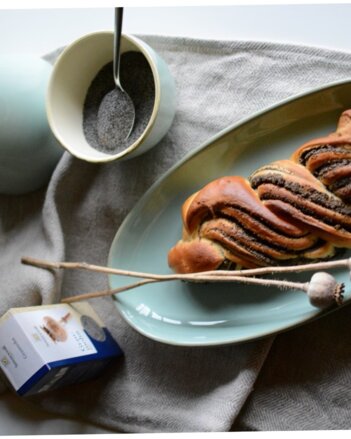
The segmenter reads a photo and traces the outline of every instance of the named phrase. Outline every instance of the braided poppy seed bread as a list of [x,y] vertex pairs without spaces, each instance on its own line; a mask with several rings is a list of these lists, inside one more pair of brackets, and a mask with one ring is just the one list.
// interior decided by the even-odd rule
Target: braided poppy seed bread
[[183,237],[168,253],[168,264],[176,273],[187,273],[235,267],[253,268],[263,266],[312,261],[334,257],[338,248],[351,248],[351,110],[347,110],[341,115],[336,132],[329,135],[306,143],[296,150],[289,160],[280,160],[258,169],[248,179],[238,176],[228,176],[214,180],[189,197],[182,205]]

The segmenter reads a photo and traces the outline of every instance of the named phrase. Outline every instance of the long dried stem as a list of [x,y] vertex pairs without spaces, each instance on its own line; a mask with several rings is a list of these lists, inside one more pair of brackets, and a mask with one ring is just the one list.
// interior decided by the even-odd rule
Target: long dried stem
[[[342,260],[286,267],[267,267],[249,270],[223,271],[218,270],[198,273],[186,274],[174,274],[166,275],[138,272],[120,269],[116,269],[84,263],[76,262],[51,262],[27,257],[22,259],[22,263],[46,269],[80,269],[98,272],[106,274],[122,275],[132,277],[143,278],[143,280],[113,289],[82,294],[63,299],[62,302],[69,303],[99,297],[117,294],[146,284],[151,283],[179,280],[184,280],[192,282],[234,282],[238,283],[256,285],[268,287],[273,286],[287,290],[293,289],[303,291],[308,294],[311,300],[316,302],[316,298],[310,295],[315,293],[315,282],[309,282],[303,283],[272,279],[264,279],[250,276],[261,274],[283,273],[300,271],[309,271],[319,269],[335,268],[346,267],[350,270],[351,258]],[[343,284],[337,284],[334,278],[332,278],[332,288],[324,288],[323,306],[335,302],[339,304],[342,302]],[[331,280],[323,278],[322,284]],[[320,292],[317,291],[317,299],[320,300]],[[331,276],[326,273],[319,272],[318,274]],[[318,289],[320,286],[320,281],[319,279]]]
[[125,286],[112,289],[81,294],[61,299],[61,303],[71,303],[79,301],[84,300],[100,297],[109,296],[142,286],[149,283],[158,282],[157,280],[149,279],[144,279],[146,280],[136,282]]
[[44,260],[27,257],[23,257],[21,261],[24,264],[47,269],[78,269],[116,275],[125,275],[123,276],[161,280],[182,280],[197,281],[208,280],[208,277],[215,276],[217,281],[223,279],[217,279],[228,277],[230,278],[240,276],[244,277],[277,273],[290,273],[332,269],[339,268],[347,268],[351,270],[351,258],[339,260],[291,266],[279,266],[265,267],[253,269],[237,270],[217,270],[197,273],[185,274],[170,274],[164,275],[119,269],[90,264],[83,262],[52,262]]
[[[268,287],[273,286],[283,289],[293,289],[307,292],[309,283],[288,282],[290,281],[271,280],[256,278],[234,276],[233,278],[225,277],[227,278],[211,276],[201,278],[201,282],[232,282],[257,285]],[[175,280],[171,278],[167,279],[148,279],[113,289],[82,294],[63,299],[62,302],[69,303],[99,297],[117,294],[149,283],[165,282]]]
[[91,298],[117,294],[142,285],[153,282],[180,280],[184,280],[196,282],[233,282],[258,285],[263,286],[275,286],[284,289],[294,289],[307,291],[307,284],[294,282],[247,277],[234,274],[233,276],[225,276],[218,275],[219,271],[202,273],[201,276],[192,274],[186,275],[158,275],[147,273],[136,272],[119,269],[115,269],[83,263],[71,262],[51,262],[30,258],[23,258],[22,262],[26,264],[48,269],[81,269],[94,271],[109,274],[115,274],[136,277],[143,277],[143,281],[130,284],[114,289],[87,293],[63,299],[66,303]]

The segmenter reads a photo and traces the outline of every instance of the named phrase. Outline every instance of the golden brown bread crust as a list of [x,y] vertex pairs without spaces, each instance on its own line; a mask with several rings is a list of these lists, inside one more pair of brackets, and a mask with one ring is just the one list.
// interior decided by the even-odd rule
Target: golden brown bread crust
[[295,151],[290,160],[279,160],[257,170],[247,180],[238,176],[226,176],[213,181],[189,197],[182,206],[183,237],[169,252],[168,261],[171,268],[176,272],[185,273],[217,269],[228,263],[247,268],[279,264],[290,260],[301,261],[328,258],[334,255],[336,247],[344,247],[351,248],[351,110],[347,110],[341,115],[336,132],[324,137],[307,142]]
[[223,252],[219,246],[209,240],[203,239],[195,239],[191,241],[183,241],[178,245],[174,246],[170,251],[168,255],[168,262],[170,267],[177,273],[186,273],[215,270],[223,263],[224,259]]

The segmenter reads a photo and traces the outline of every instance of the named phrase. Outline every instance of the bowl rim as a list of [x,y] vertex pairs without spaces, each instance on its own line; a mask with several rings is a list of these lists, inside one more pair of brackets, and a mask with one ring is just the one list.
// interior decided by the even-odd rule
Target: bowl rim
[[[137,37],[129,34],[122,34],[122,40],[124,39],[136,46],[146,59],[152,71],[155,87],[155,92],[153,108],[150,118],[147,125],[142,133],[137,140],[126,148],[119,152],[111,155],[99,150],[99,152],[105,155],[98,157],[92,157],[84,153],[77,152],[62,136],[58,131],[53,117],[52,90],[55,83],[57,72],[64,61],[66,56],[76,45],[81,43],[86,40],[103,35],[113,35],[113,31],[109,30],[102,30],[88,33],[81,36],[65,46],[54,63],[52,72],[48,84],[46,96],[46,111],[49,124],[53,133],[62,146],[66,150],[76,157],[83,160],[94,163],[101,163],[114,161],[122,158],[126,158],[140,147],[151,131],[155,124],[157,116],[159,111],[161,98],[161,82],[160,77],[156,63],[153,57],[149,52],[154,50],[148,44]],[[155,51],[157,57],[158,55]]]

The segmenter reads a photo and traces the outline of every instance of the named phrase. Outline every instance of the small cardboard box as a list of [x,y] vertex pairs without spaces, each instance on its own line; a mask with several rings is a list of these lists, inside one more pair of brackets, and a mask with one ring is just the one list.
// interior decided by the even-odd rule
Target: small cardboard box
[[86,301],[73,304],[59,304],[10,309],[0,320],[0,369],[8,382],[19,395],[26,396],[94,378],[100,374],[112,358],[122,355],[121,349],[92,307]]

